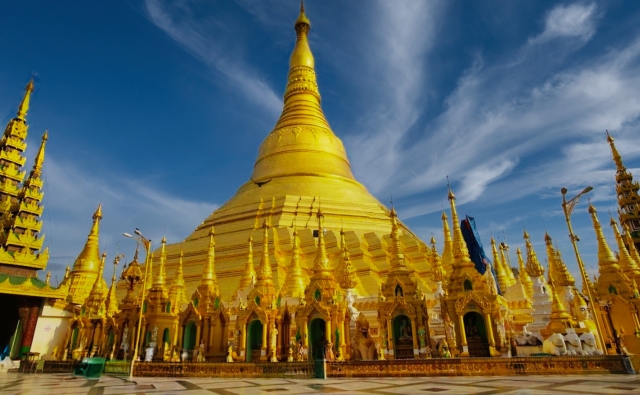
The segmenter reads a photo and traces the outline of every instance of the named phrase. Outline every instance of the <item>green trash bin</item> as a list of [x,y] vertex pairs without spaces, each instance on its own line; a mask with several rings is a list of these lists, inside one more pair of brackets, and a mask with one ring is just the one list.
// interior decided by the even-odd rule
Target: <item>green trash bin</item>
[[103,373],[106,362],[106,358],[94,357],[96,358],[84,358],[81,363],[74,368],[74,376],[84,377],[91,379],[100,378],[101,374]]

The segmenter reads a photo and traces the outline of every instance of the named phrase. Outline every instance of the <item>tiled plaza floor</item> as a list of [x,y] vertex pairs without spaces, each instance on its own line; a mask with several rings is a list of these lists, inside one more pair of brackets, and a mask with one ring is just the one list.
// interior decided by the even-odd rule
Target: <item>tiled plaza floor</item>
[[331,394],[349,395],[354,394],[375,394],[379,395],[400,394],[517,394],[521,395],[564,394],[640,394],[640,375],[546,376],[490,377],[459,377],[348,379],[226,379],[204,378],[173,379],[167,378],[136,378],[133,383],[120,378],[106,376],[99,380],[89,380],[74,378],[67,374],[33,374],[3,373],[0,377],[0,395],[74,395],[87,394],[92,395],[129,394],[143,395],[147,394],[160,395],[202,395],[207,394],[238,395]]

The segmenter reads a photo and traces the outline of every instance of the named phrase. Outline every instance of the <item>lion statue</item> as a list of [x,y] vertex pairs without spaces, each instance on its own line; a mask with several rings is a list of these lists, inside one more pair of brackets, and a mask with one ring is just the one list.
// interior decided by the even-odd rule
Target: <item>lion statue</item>
[[576,333],[569,333],[564,336],[565,341],[567,345],[567,355],[582,355],[584,354],[580,338]]
[[567,355],[567,348],[565,344],[565,340],[561,333],[554,333],[547,338],[543,343],[543,352],[548,354],[555,355]]
[[584,343],[582,349],[584,355],[603,355],[603,351],[598,349],[595,337],[592,332],[585,332],[580,336],[580,340]]
[[361,312],[356,321],[356,330],[352,342],[352,348],[354,352],[354,360],[374,360],[376,357],[376,350],[375,341],[369,335],[369,322]]

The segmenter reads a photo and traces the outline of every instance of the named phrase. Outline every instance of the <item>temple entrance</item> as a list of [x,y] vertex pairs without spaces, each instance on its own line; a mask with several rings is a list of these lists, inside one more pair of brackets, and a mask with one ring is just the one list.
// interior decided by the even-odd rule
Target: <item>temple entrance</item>
[[326,321],[320,318],[314,318],[309,324],[309,352],[313,360],[321,360],[325,359],[326,329]]
[[0,317],[2,317],[3,323],[0,327],[0,353],[3,357],[9,355],[11,351],[13,343],[16,343],[20,341],[14,334],[18,333],[18,327],[20,318],[18,313],[19,305],[19,297],[12,295],[3,295],[0,299]]
[[[196,342],[196,327],[195,322],[191,321],[185,326],[183,344],[183,349],[189,352],[195,348]],[[191,353],[188,354],[191,355]]]
[[263,326],[260,320],[255,319],[248,324],[247,331],[246,360],[247,362],[256,361],[256,362],[260,360],[260,353],[262,346]]
[[291,346],[290,343],[291,341],[290,336],[291,318],[288,312],[285,312],[281,325],[281,328],[279,333],[280,339],[280,351],[281,361],[286,361],[289,350]]
[[413,347],[413,336],[410,318],[405,315],[399,315],[394,318],[392,323],[393,329],[393,335],[395,352],[395,359],[410,359],[414,358]]
[[469,355],[471,357],[490,357],[485,323],[482,315],[476,312],[469,312],[464,315],[464,324],[468,347]]

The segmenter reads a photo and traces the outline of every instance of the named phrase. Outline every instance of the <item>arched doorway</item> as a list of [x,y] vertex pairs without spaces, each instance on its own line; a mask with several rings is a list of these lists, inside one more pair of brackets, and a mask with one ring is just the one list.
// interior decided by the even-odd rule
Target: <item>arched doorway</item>
[[195,322],[191,321],[185,326],[183,344],[183,349],[188,351],[191,356],[191,351],[195,348],[196,342],[196,327]]
[[487,333],[484,318],[482,315],[476,312],[469,312],[464,315],[464,324],[469,353],[469,357],[489,357],[489,347],[487,339]]
[[315,318],[310,321],[309,326],[309,345],[311,357],[315,360],[321,360],[325,358],[325,352],[324,347],[326,343],[326,323],[324,319],[319,318]]
[[285,312],[284,316],[281,323],[281,328],[279,333],[280,339],[280,351],[279,355],[281,356],[281,361],[286,361],[290,346],[291,338],[290,340],[291,317],[289,313]]
[[261,321],[257,319],[255,319],[248,324],[247,331],[246,359],[247,362],[256,361],[256,362],[260,360],[260,352],[262,347],[263,325]]
[[395,353],[395,359],[410,359],[414,358],[413,347],[413,336],[410,317],[403,315],[399,315],[394,318],[392,323],[393,327],[393,334]]

